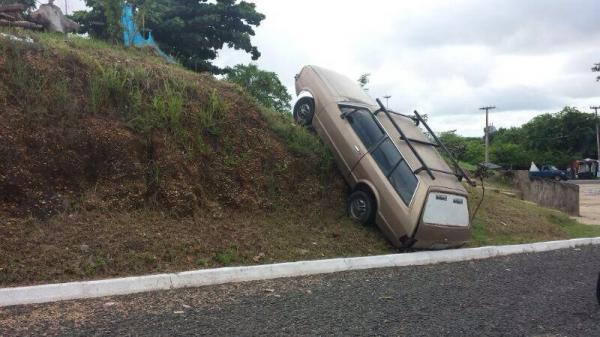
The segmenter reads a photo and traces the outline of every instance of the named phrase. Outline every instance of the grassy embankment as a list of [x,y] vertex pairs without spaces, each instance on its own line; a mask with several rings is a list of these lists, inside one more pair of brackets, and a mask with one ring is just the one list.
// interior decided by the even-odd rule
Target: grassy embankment
[[[331,156],[314,135],[293,124],[291,118],[264,109],[238,87],[167,63],[144,50],[127,50],[97,41],[51,34],[4,30],[12,34],[32,36],[36,43],[22,43],[0,38],[0,240],[0,286],[30,284],[184,270],[208,267],[387,253],[395,251],[376,229],[361,227],[345,218],[344,201],[347,191],[332,162]],[[473,245],[526,242],[600,234],[595,228],[580,226],[561,213],[543,209],[501,194],[489,193],[475,221]]]

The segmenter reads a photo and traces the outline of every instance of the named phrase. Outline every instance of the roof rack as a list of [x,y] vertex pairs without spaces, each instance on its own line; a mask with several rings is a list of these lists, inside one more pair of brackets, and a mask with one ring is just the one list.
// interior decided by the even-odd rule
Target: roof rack
[[[413,112],[415,116],[411,116],[402,114],[388,110],[379,99],[375,99],[380,107],[381,108],[374,113],[376,114],[382,111],[384,112],[400,135],[400,139],[406,143],[417,159],[420,162],[421,166],[412,173],[417,174],[425,170],[432,180],[436,179],[432,172],[442,173],[456,176],[460,182],[464,177],[470,185],[475,186],[475,182],[471,180],[464,170],[460,166],[452,154],[431,129],[426,122],[416,110]],[[414,143],[442,148],[454,166],[454,172],[429,168],[415,148],[413,144]],[[399,115],[410,119],[414,121],[416,125],[423,124],[435,142],[428,142],[410,138],[406,136],[395,120],[391,118],[391,114]]]

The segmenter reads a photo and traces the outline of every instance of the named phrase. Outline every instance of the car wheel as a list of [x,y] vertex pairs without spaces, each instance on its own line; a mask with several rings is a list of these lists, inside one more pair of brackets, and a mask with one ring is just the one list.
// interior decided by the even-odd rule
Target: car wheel
[[563,179],[559,176],[555,176],[554,180],[556,181],[560,181]]
[[314,115],[315,109],[315,103],[313,98],[309,97],[303,97],[297,101],[294,107],[293,114],[294,119],[299,125],[306,126],[311,124]]
[[374,200],[371,195],[361,190],[357,190],[351,194],[348,200],[348,214],[351,219],[364,225],[371,225],[374,223],[375,213],[375,204]]

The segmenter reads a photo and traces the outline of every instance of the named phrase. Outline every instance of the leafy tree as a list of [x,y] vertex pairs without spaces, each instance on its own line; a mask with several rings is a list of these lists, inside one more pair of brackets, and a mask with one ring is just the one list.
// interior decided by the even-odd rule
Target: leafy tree
[[361,88],[362,88],[366,91],[368,91],[367,85],[369,84],[371,74],[367,73],[363,74],[357,80]]
[[[224,73],[225,70],[215,66],[210,62],[218,56],[218,51],[226,46],[238,50],[243,50],[251,55],[253,60],[260,58],[260,52],[251,42],[251,36],[255,35],[254,28],[260,25],[265,16],[256,11],[255,4],[244,1],[230,0],[138,0],[135,5],[142,9],[138,14],[142,15],[141,21],[146,28],[151,29],[154,37],[163,51],[176,57],[184,66],[197,71],[210,71],[214,73]],[[86,0],[86,5],[93,9],[86,13],[78,12],[73,17],[84,25],[84,30],[94,36],[105,38],[110,35],[110,25],[99,25],[98,23],[107,24],[104,1],[115,1],[113,0]]]
[[462,161],[466,152],[467,148],[467,143],[465,138],[460,136],[456,134],[456,130],[451,130],[453,131],[448,131],[440,133],[438,137],[444,144],[452,154],[458,161]]
[[465,154],[464,155],[463,160],[467,162],[475,165],[484,162],[485,158],[485,147],[483,141],[479,138],[467,138]]
[[[588,157],[593,157],[595,153],[595,114],[581,112],[571,107],[565,107],[562,111],[552,114],[545,114],[537,116],[522,126],[507,129],[501,128],[493,136],[490,143],[490,152],[492,161],[503,166],[518,169],[527,169],[531,161],[541,164],[552,164],[565,168],[572,160]],[[465,138],[451,132],[441,134],[443,141],[451,148],[458,148],[461,159],[469,163],[476,164],[484,160],[484,147],[481,138]]]
[[266,107],[271,108],[282,113],[289,113],[291,108],[290,102],[291,97],[286,88],[280,81],[276,73],[261,70],[253,63],[248,65],[238,65],[233,68],[227,73],[226,80],[237,84],[244,88],[261,103]]
[[94,37],[110,41],[114,43],[120,43],[122,40],[122,29],[120,22],[124,0],[85,0],[86,6],[92,9],[89,11],[76,11],[69,17],[82,25],[81,31],[89,34]]
[[492,162],[505,167],[518,168],[523,168],[528,166],[532,158],[521,144],[509,143],[501,143],[499,142],[490,147],[490,153]]

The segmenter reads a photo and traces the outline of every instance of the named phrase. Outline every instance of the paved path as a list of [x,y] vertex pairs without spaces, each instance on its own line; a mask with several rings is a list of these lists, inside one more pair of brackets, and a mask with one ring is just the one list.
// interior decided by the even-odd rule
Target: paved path
[[600,266],[600,245],[545,253],[519,255],[472,262],[351,272],[326,275],[152,293],[110,298],[5,308],[0,310],[0,336],[25,335],[57,335],[82,336],[105,335],[139,335],[158,336],[181,335],[234,336],[267,335],[319,335],[364,336],[372,335],[415,336],[600,336],[600,307],[595,300],[595,284]]
[[580,194],[580,214],[582,216],[577,218],[580,222],[593,225],[600,225],[600,183],[587,183],[583,184],[579,184]]

